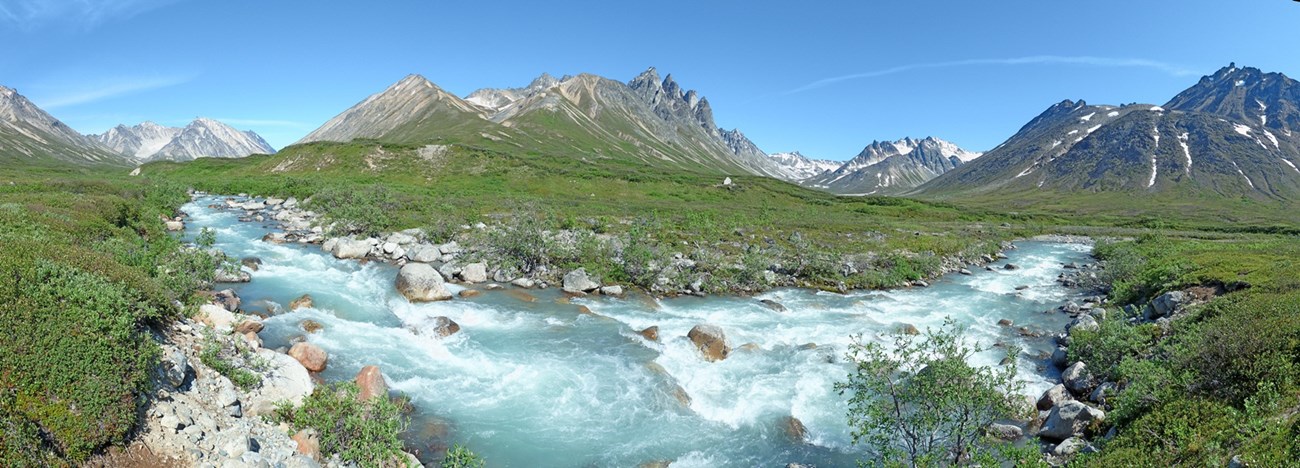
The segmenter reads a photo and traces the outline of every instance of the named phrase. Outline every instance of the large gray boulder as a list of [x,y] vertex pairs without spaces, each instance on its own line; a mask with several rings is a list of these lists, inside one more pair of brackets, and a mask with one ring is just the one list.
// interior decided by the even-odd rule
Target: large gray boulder
[[1086,429],[1095,422],[1105,421],[1105,412],[1074,400],[1069,400],[1053,408],[1049,416],[1038,435],[1045,439],[1061,441],[1074,436],[1083,435]]
[[1093,332],[1099,330],[1100,326],[1096,319],[1089,314],[1084,314],[1073,320],[1066,328],[1067,332],[1073,336],[1076,332],[1081,331]]
[[425,244],[417,244],[410,247],[407,253],[408,259],[414,262],[427,263],[438,261],[442,255],[436,246]]
[[1159,296],[1151,302],[1150,313],[1147,319],[1153,319],[1170,316],[1182,308],[1190,301],[1190,297],[1182,291],[1171,291]]
[[428,264],[411,262],[402,267],[398,274],[395,285],[397,290],[411,302],[423,302],[449,300],[453,297],[445,286],[445,282],[441,274]]
[[1064,370],[1061,376],[1064,386],[1076,395],[1087,396],[1096,383],[1091,373],[1083,362],[1076,362]]
[[591,279],[583,267],[566,274],[563,278],[563,290],[570,293],[589,292],[597,289],[601,286]]
[[342,238],[335,243],[332,253],[336,258],[343,259],[356,259],[365,258],[369,253],[374,244],[373,239],[357,240]]
[[1057,384],[1043,393],[1036,403],[1036,409],[1044,411],[1049,410],[1054,407],[1058,406],[1062,403],[1073,399],[1073,398],[1063,384]]
[[487,281],[486,265],[482,263],[471,263],[464,266],[460,273],[461,279],[468,283],[481,283]]

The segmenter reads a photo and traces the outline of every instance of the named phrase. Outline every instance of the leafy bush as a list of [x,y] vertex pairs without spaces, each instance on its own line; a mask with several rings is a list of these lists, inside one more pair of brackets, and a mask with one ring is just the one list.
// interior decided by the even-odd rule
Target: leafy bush
[[379,235],[392,229],[396,223],[395,212],[402,209],[406,204],[396,192],[381,184],[372,184],[363,186],[335,186],[324,189],[313,195],[306,207],[323,213],[331,220],[343,224],[345,233],[357,233],[365,235]]
[[835,385],[840,392],[850,394],[848,417],[854,444],[864,443],[876,458],[884,463],[915,466],[944,466],[959,465],[969,458],[991,457],[997,450],[980,436],[988,425],[998,419],[1014,416],[1023,410],[1016,403],[1019,386],[1015,378],[1016,368],[1014,363],[998,370],[987,367],[972,367],[966,362],[971,355],[981,351],[977,346],[969,345],[962,337],[963,330],[949,318],[941,330],[929,330],[922,338],[898,332],[891,348],[855,340],[847,356],[856,365],[848,380]]
[[1122,318],[1113,315],[1100,321],[1098,329],[1094,331],[1080,329],[1072,330],[1068,354],[1071,362],[1082,361],[1093,374],[1111,380],[1120,379],[1119,365],[1126,358],[1137,357],[1148,351],[1159,334],[1158,328],[1151,324],[1137,326],[1126,323]]
[[0,322],[18,327],[22,331],[0,334],[0,388],[13,389],[15,395],[5,413],[21,415],[47,433],[58,452],[74,460],[82,460],[104,444],[121,442],[135,424],[137,395],[144,390],[149,370],[156,364],[158,351],[139,325],[140,316],[156,315],[155,311],[136,312],[144,305],[135,291],[95,274],[41,260],[31,266],[5,265],[6,286],[0,306]]
[[403,460],[402,445],[399,435],[405,429],[407,422],[398,406],[386,398],[372,398],[363,402],[358,399],[359,388],[352,381],[318,386],[300,407],[295,408],[287,402],[276,409],[277,418],[291,425],[294,431],[313,428],[320,434],[321,450],[324,456],[339,455],[342,460],[365,467],[379,467],[390,463],[394,460]]

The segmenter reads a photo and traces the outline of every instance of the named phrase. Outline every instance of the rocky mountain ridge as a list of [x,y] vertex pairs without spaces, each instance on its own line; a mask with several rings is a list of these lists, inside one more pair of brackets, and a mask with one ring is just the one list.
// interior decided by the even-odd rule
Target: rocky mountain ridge
[[1068,100],[1053,105],[981,159],[933,180],[916,191],[919,195],[943,197],[966,194],[1047,190],[1058,192],[1102,192],[1201,193],[1206,195],[1268,199],[1294,199],[1300,196],[1300,140],[1293,130],[1300,122],[1300,84],[1284,75],[1231,65],[1201,80],[1163,105],[1133,104],[1122,106],[1090,105],[1085,102]]
[[185,127],[167,127],[148,121],[130,127],[119,125],[101,134],[91,136],[103,145],[134,160],[141,162],[155,160],[185,161],[203,157],[217,157],[228,158],[243,157],[253,154],[271,154],[276,150],[257,134],[250,131],[240,131],[213,119],[197,118]]
[[802,185],[847,195],[878,195],[903,193],[980,156],[981,153],[967,151],[950,142],[932,137],[917,139],[906,137],[895,141],[873,141],[856,156],[835,169],[800,181]]
[[101,145],[94,139],[80,134],[43,110],[14,89],[0,86],[0,160],[11,159],[33,162],[58,161],[67,163],[101,165],[125,165],[126,161],[119,155]]

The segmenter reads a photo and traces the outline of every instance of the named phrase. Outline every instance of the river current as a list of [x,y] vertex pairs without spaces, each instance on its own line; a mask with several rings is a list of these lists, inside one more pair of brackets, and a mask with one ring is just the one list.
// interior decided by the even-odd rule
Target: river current
[[[436,458],[438,449],[456,443],[465,445],[495,466],[635,466],[654,461],[673,461],[672,467],[779,466],[792,462],[829,466],[851,466],[864,450],[851,444],[845,401],[833,388],[851,370],[844,357],[852,335],[883,342],[899,326],[939,327],[947,316],[968,327],[967,338],[993,349],[974,357],[974,365],[997,365],[1003,354],[991,345],[998,342],[1021,346],[1020,375],[1027,395],[1039,395],[1053,376],[1038,353],[1052,349],[1049,337],[1024,337],[1015,329],[1024,325],[1049,335],[1062,329],[1069,319],[1061,313],[1044,313],[1078,294],[1055,283],[1064,263],[1089,261],[1087,245],[1025,241],[1005,253],[1010,257],[968,276],[953,274],[935,280],[930,287],[841,294],[785,288],[754,296],[657,299],[634,293],[623,299],[596,297],[565,300],[558,289],[486,291],[476,298],[412,305],[394,289],[396,266],[336,259],[315,245],[275,244],[260,240],[275,228],[268,223],[239,222],[240,212],[207,208],[222,198],[201,198],[183,208],[190,215],[185,234],[192,239],[202,227],[215,229],[218,247],[234,257],[259,257],[263,262],[250,283],[230,285],[243,299],[244,309],[269,312],[262,335],[267,348],[282,347],[301,336],[330,353],[329,367],[320,376],[329,381],[350,379],[365,365],[379,365],[392,388],[410,397],[417,408],[407,437],[411,445]],[[706,362],[685,335],[701,322],[720,326],[735,351],[724,361]],[[462,326],[460,332],[442,340],[426,332],[435,316],[447,316]],[[806,441],[794,441],[786,434],[785,421],[793,415],[807,427]],[[314,307],[287,312],[287,303],[306,293],[314,298]],[[661,342],[646,341],[637,331],[658,325]],[[308,318],[324,326],[318,333],[306,334],[299,325]],[[778,313],[758,300],[772,299],[789,309]],[[998,326],[999,319],[1013,320],[1015,327]],[[1021,268],[1002,270],[1007,261]]]

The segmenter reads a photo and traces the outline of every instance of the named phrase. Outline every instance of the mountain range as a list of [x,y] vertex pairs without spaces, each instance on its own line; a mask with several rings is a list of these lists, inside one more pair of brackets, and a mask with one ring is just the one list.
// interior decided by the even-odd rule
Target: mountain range
[[739,131],[720,129],[714,122],[709,102],[693,90],[684,90],[670,75],[662,79],[653,67],[626,83],[588,74],[558,78],[543,74],[525,87],[508,89],[480,89],[461,99],[419,75],[409,76],[349,108],[297,143],[324,141],[347,142],[358,138],[410,144],[444,141],[490,141],[522,148],[544,149],[579,160],[629,160],[642,165],[721,174],[753,174],[777,177],[787,176],[785,170],[773,162]]
[[1231,65],[1205,77],[1164,104],[1090,105],[1083,101],[1066,100],[1052,106],[1021,128],[1016,134],[971,164],[963,165],[919,187],[913,194],[928,197],[1029,193],[1043,191],[1070,193],[1110,192],[1168,194],[1284,200],[1300,199],[1300,135],[1294,134],[1300,124],[1300,84],[1284,75]]
[[88,165],[125,165],[122,156],[101,145],[96,139],[82,135],[38,107],[14,89],[0,86],[0,161],[23,161],[31,163],[70,163]]
[[932,137],[917,140],[909,137],[890,142],[874,140],[857,155],[837,168],[800,181],[803,185],[836,193],[859,195],[896,194],[908,191],[967,162],[980,157],[981,153],[967,151],[950,142]]
[[199,157],[218,157],[225,158],[242,157],[254,154],[271,154],[276,150],[253,131],[244,132],[212,119],[199,118],[182,128],[162,126],[149,121],[130,127],[119,125],[102,134],[93,135],[100,143],[116,152],[138,161],[166,160],[177,161],[193,160]]
[[[844,194],[902,195],[941,199],[985,195],[1031,199],[1038,193],[1146,193],[1292,200],[1300,195],[1300,84],[1284,75],[1231,65],[1205,77],[1164,104],[1095,105],[1067,99],[1049,107],[1001,144],[981,155],[934,137],[873,142],[846,163],[808,158],[797,152],[766,154],[740,131],[717,126],[708,99],[650,68],[626,83],[588,74],[558,78],[543,74],[522,88],[476,90],[463,99],[414,74],[357,103],[303,138],[299,143],[364,139],[411,145],[459,143],[573,159],[576,163],[606,163],[724,175],[757,175],[783,179],[808,187]],[[0,87],[0,157],[45,162],[126,165],[155,160],[187,160],[202,156],[235,157],[275,151],[254,133],[239,131],[210,119],[198,119],[181,129],[146,122],[130,127],[121,125],[99,135],[82,136],[10,88]]]
[[213,119],[199,118],[182,128],[165,127],[148,121],[131,127],[119,125],[99,135],[82,135],[37,106],[14,89],[0,86],[0,160],[19,160],[34,163],[72,163],[82,165],[101,165],[124,166],[155,160],[187,161],[200,157],[241,157],[257,153],[274,153],[274,149],[254,132],[242,132]]

